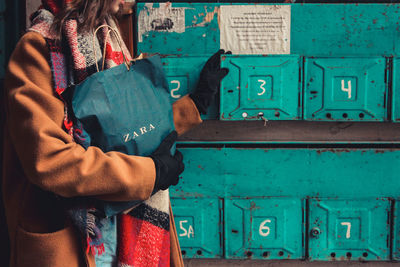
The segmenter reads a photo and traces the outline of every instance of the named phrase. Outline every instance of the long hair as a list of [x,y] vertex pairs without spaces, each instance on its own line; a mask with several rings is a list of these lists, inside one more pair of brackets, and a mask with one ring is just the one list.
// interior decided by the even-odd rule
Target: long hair
[[68,1],[64,1],[63,6],[60,10],[55,16],[54,21],[52,26],[52,30],[57,34],[58,39],[61,39],[62,35],[62,29],[65,21],[69,19],[76,19],[78,23],[78,30],[81,32],[86,31],[90,31],[94,29],[100,24],[108,17],[113,16],[110,11],[112,0],[70,0]]

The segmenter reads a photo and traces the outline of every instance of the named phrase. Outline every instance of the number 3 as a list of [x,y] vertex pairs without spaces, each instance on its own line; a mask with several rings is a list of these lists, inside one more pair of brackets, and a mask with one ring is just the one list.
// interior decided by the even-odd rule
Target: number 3
[[266,92],[266,88],[265,90],[264,86],[266,83],[266,81],[261,79],[260,79],[257,81],[261,83],[260,88],[262,91],[263,92],[257,94],[260,96],[262,95]]

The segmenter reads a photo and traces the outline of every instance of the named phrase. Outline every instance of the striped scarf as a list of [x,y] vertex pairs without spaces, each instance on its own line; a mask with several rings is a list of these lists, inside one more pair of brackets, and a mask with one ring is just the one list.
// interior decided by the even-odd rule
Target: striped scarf
[[[106,38],[106,30],[102,32],[103,39],[99,41],[97,37],[93,47],[93,33],[78,32],[76,19],[68,19],[63,26],[63,41],[59,43],[51,29],[54,17],[69,0],[42,0],[42,6],[32,16],[32,25],[29,30],[41,34],[46,40],[50,54],[50,64],[53,76],[53,84],[55,95],[64,101],[65,107],[63,128],[73,137],[76,142],[86,146],[84,136],[80,126],[75,124],[72,113],[68,107],[68,102],[65,98],[65,93],[70,86],[80,83],[96,71],[96,61],[100,62],[103,58],[95,58],[93,49],[96,49],[96,55],[102,55],[102,48],[106,45],[105,64],[105,69],[124,63],[123,54],[131,61],[131,57],[124,43],[120,50],[115,36],[110,35]],[[127,214],[118,215],[117,239],[118,247],[118,265],[122,267],[137,266],[170,266],[170,240],[169,195],[168,191],[159,191],[148,200],[137,206]],[[67,212],[71,220],[87,243],[87,253],[100,254],[104,252],[101,229],[101,220],[104,215],[101,202],[91,198],[81,198],[77,199],[68,199]],[[114,28],[118,28],[114,20],[108,18],[105,23]]]

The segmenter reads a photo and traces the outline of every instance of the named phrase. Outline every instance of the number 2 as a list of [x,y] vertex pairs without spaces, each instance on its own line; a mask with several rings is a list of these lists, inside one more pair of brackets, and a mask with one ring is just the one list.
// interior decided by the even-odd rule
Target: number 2
[[176,84],[176,88],[170,90],[172,91],[170,93],[172,98],[179,98],[182,96],[180,95],[175,95],[175,91],[176,93],[180,88],[181,86],[180,81],[176,80],[172,80],[171,83],[172,84]]

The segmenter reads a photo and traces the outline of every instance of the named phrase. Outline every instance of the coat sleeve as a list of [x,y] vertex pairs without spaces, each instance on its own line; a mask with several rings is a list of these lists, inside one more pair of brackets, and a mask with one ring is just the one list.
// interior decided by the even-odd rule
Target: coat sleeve
[[13,144],[26,176],[30,182],[47,191],[53,192],[64,197],[87,196],[95,196],[103,200],[118,201],[144,200],[149,198],[153,190],[155,179],[155,168],[153,160],[147,157],[132,156],[117,152],[103,153],[98,147],[90,147],[86,150],[74,141],[62,128],[64,112],[64,103],[54,95],[52,87],[52,73],[48,62],[49,52],[45,40],[40,34],[30,32],[24,35],[17,46],[10,60],[5,84],[6,94],[7,127]]

